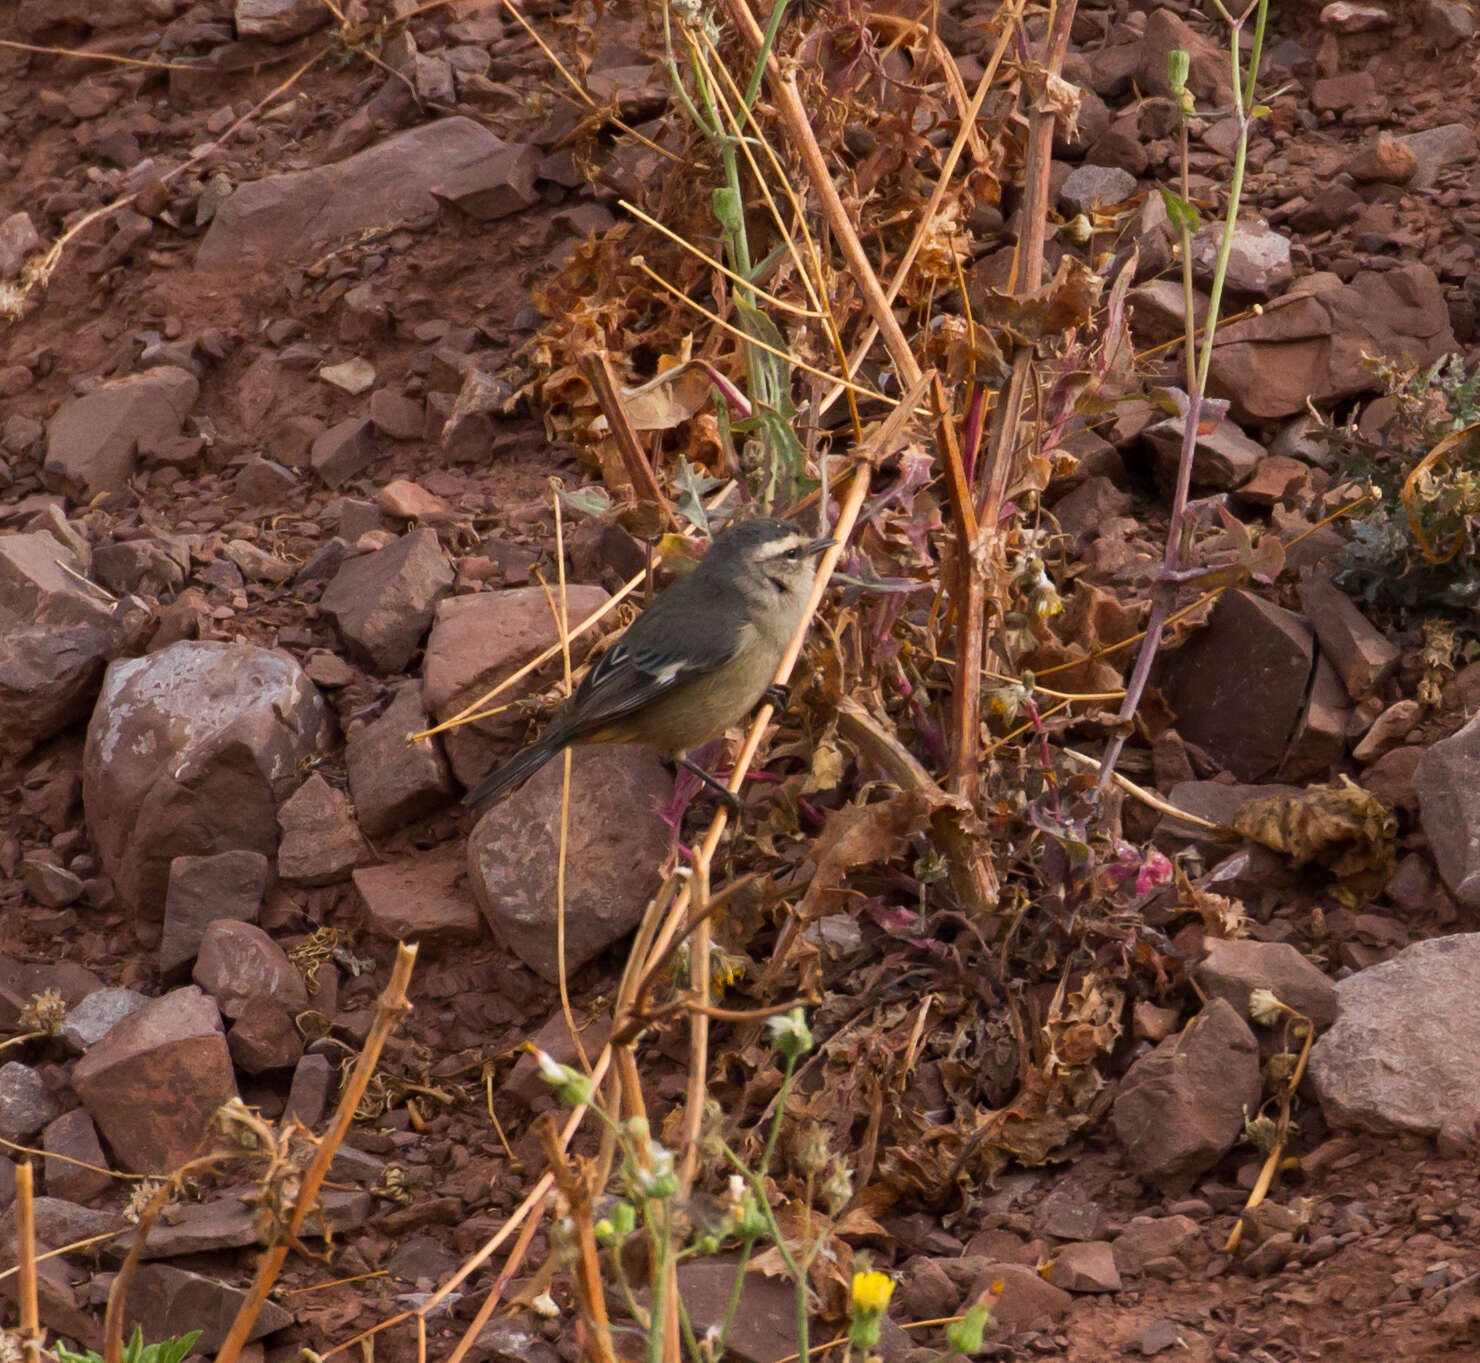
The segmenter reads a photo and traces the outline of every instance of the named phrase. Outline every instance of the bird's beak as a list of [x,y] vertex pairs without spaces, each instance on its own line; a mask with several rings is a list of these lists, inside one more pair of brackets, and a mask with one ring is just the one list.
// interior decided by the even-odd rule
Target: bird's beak
[[819,555],[838,542],[829,536],[812,540],[806,547],[806,552],[810,557]]

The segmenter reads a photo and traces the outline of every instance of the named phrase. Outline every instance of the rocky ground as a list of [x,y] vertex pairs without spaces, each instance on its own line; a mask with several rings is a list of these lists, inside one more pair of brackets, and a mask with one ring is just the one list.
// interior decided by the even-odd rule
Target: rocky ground
[[[337,1161],[324,1215],[336,1233],[332,1271],[295,1259],[249,1348],[276,1361],[335,1346],[422,1299],[509,1214],[543,1163],[530,1118],[551,1105],[520,1045],[563,1045],[552,927],[558,770],[476,822],[453,798],[527,730],[521,712],[406,745],[555,643],[553,476],[574,487],[591,476],[520,392],[534,375],[532,290],[615,218],[642,167],[600,141],[592,167],[565,142],[579,120],[533,40],[497,6],[442,5],[289,82],[332,30],[319,0],[22,0],[0,16],[0,38],[96,55],[0,48],[0,281],[13,288],[40,251],[105,203],[130,202],[81,230],[0,335],[0,1082],[0,1210],[9,1206],[23,1149],[42,1149],[36,1240],[51,1248],[115,1231],[138,1183],[189,1158],[216,1106],[237,1094],[265,1116],[321,1124],[366,1033],[398,938],[422,943],[409,1017]],[[1054,1164],[1008,1172],[947,1213],[901,1202],[865,1240],[900,1277],[892,1315],[902,1322],[946,1317],[998,1280],[997,1356],[1262,1360],[1472,1357],[1480,1337],[1480,1193],[1476,1181],[1480,861],[1480,664],[1330,584],[1343,529],[1317,528],[1339,479],[1313,410],[1351,420],[1375,443],[1398,413],[1364,353],[1424,364],[1476,346],[1480,224],[1475,15],[1456,0],[1277,6],[1245,190],[1250,213],[1232,248],[1229,324],[1211,370],[1229,416],[1199,439],[1196,484],[1293,544],[1276,586],[1228,593],[1157,678],[1175,727],[1133,750],[1135,775],[1180,808],[1223,823],[1244,804],[1346,773],[1390,811],[1398,858],[1346,896],[1262,846],[1228,850],[1173,819],[1128,806],[1126,831],[1215,868],[1199,887],[1246,906],[1246,936],[1144,904],[1186,967],[1182,992],[1137,1002],[1095,1125]],[[1160,91],[1170,47],[1192,51],[1191,88],[1208,108],[1227,100],[1227,70],[1194,6],[1081,3],[1064,75],[1084,90],[1077,135],[1056,146],[1049,267],[1085,248],[1138,253],[1130,325],[1145,349],[1177,335],[1182,311],[1161,184],[1173,180],[1177,143]],[[579,1014],[598,1019],[669,844],[670,773],[652,756],[608,749],[576,759],[567,950]],[[1163,484],[1182,437],[1177,421],[1134,393],[1065,437],[1081,472],[1048,497],[1082,609],[1107,629],[1110,604],[1142,595],[1158,558]],[[152,1338],[200,1327],[218,1345],[249,1275],[253,1185],[219,1181],[156,1224],[129,1301]],[[1267,987],[1319,1028],[1284,1174],[1226,1253],[1261,1158],[1239,1139],[1273,1045],[1246,1021],[1252,990]],[[127,1241],[112,1240],[44,1265],[43,1324],[91,1344]],[[667,99],[629,15],[598,24],[588,88],[628,123],[658,118]],[[647,560],[625,530],[569,519],[570,617],[586,617]],[[475,1359],[576,1357],[568,1327],[513,1318],[487,1327]],[[789,1293],[759,1280],[735,1350],[758,1363],[788,1352]],[[1191,193],[1216,202],[1229,173],[1230,119],[1194,126]],[[1012,223],[987,204],[975,222],[969,293],[1003,283]],[[983,70],[989,5],[942,6],[939,29],[969,78]],[[485,1269],[429,1328],[444,1355],[492,1281]],[[652,1060],[656,1116],[682,1097],[681,1042]],[[58,1033],[38,1039],[34,1000],[52,990],[67,1009]],[[382,1358],[416,1354],[405,1325],[377,1337]],[[534,2],[521,11],[548,33],[557,8]],[[904,1358],[921,1340],[885,1334],[886,1354]],[[308,1295],[314,1282],[379,1273]],[[553,660],[527,686],[556,684]]]

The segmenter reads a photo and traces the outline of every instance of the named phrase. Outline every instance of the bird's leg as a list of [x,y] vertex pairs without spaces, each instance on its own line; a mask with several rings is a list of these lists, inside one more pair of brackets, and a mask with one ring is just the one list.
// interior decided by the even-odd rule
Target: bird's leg
[[789,701],[789,688],[775,683],[766,688],[762,698],[764,702],[771,704],[776,711],[785,711]]
[[726,787],[714,776],[699,765],[686,757],[681,756],[676,759],[678,765],[696,776],[705,784],[711,788],[726,805],[732,814],[738,816],[743,808],[743,804],[739,795]]

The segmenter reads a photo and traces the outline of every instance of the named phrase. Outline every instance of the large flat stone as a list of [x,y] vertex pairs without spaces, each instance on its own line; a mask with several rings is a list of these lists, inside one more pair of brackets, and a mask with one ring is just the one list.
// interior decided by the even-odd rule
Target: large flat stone
[[506,145],[481,125],[465,117],[452,117],[409,129],[340,162],[269,177],[240,186],[218,208],[196,258],[201,269],[246,268],[252,260],[279,262],[307,259],[327,246],[371,229],[425,224],[440,211],[431,189],[479,160],[500,154]]

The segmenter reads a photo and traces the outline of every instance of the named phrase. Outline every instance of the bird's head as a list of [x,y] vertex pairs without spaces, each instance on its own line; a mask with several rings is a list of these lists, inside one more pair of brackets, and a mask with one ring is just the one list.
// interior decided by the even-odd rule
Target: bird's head
[[746,593],[768,593],[788,597],[805,597],[812,588],[820,555],[835,542],[832,538],[811,536],[790,522],[774,518],[752,518],[734,524],[715,538],[703,562],[706,570],[731,576]]

